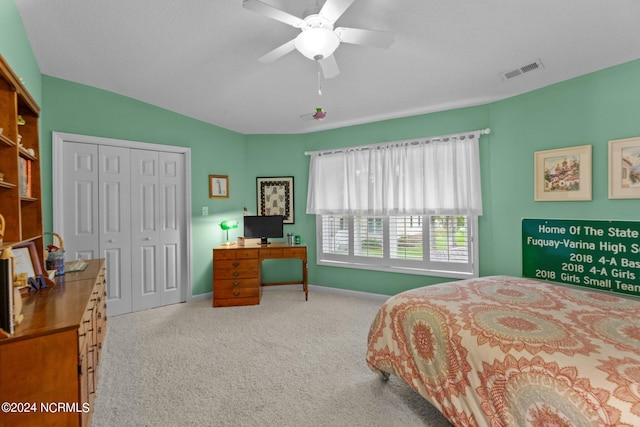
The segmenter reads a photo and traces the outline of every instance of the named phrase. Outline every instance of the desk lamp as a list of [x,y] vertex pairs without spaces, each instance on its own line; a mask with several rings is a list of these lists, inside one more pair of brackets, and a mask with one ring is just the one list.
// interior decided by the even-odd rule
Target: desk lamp
[[230,242],[229,239],[229,230],[238,228],[238,221],[234,220],[225,220],[220,223],[220,225],[221,229],[226,231],[226,241],[225,245],[229,246],[230,245],[234,244],[236,242]]

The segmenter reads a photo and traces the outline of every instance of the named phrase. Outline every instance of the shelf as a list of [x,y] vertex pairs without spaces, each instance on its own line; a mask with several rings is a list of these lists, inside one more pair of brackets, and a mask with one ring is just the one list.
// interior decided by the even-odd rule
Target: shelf
[[0,143],[2,143],[6,145],[11,147],[15,147],[16,145],[16,143],[10,139],[5,135],[4,134],[0,134]]
[[[4,239],[12,242],[33,241],[41,264],[44,257],[44,247],[41,198],[41,166],[38,160],[40,154],[39,131],[40,108],[2,56],[0,54],[0,126],[2,130],[0,137],[0,170],[3,174],[4,181],[0,181],[0,213],[5,219]],[[21,183],[25,178],[29,191],[25,191]],[[20,115],[24,120],[24,124],[18,124]],[[7,247],[5,242],[0,247]]]
[[37,161],[37,158],[33,155],[32,155],[23,148],[21,146],[19,149],[19,155],[24,158],[34,161]]

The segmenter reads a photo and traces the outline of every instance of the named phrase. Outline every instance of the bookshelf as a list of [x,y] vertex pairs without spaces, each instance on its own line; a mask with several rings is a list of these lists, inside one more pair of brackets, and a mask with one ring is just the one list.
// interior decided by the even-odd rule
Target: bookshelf
[[3,131],[0,135],[0,173],[4,175],[0,181],[0,214],[4,217],[6,224],[1,249],[32,240],[35,244],[41,265],[44,265],[44,252],[39,153],[39,121],[40,108],[22,84],[19,78],[10,67],[4,58],[0,55],[0,127]]

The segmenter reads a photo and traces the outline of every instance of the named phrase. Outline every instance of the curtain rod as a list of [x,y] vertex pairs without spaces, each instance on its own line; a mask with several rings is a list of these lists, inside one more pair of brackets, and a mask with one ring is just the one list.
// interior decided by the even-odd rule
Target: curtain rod
[[475,133],[479,133],[479,135],[489,135],[492,129],[488,128],[479,130],[438,136],[430,137],[415,138],[403,140],[386,142],[375,144],[361,146],[345,147],[331,150],[305,151],[304,155],[308,156],[314,153],[329,154],[355,149],[367,149],[379,146],[382,146],[394,144],[401,144],[411,142],[418,142],[421,140],[433,141],[446,140]]

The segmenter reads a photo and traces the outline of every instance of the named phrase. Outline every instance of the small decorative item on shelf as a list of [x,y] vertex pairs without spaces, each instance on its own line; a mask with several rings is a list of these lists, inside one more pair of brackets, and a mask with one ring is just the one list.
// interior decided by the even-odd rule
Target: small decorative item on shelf
[[17,118],[17,124],[20,125],[25,125],[26,123],[26,122],[21,115],[18,115]]
[[4,181],[4,173],[0,172],[0,182],[3,181]]
[[59,247],[52,244],[47,245],[48,254],[47,258],[45,262],[45,266],[47,271],[51,270],[55,270],[55,275],[61,276],[65,274],[63,241],[60,235],[54,232],[53,236],[58,238],[60,245]]

